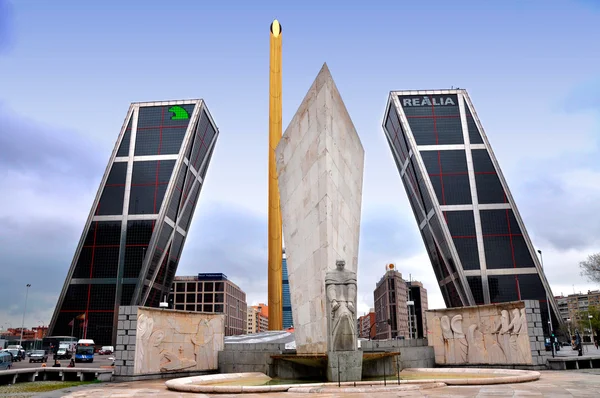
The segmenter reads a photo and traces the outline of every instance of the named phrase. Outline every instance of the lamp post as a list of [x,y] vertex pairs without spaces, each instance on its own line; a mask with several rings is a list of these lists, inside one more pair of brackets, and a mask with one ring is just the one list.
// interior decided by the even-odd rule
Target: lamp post
[[[549,298],[546,290],[546,296],[548,315],[548,320],[550,336],[552,353],[553,358],[555,356],[554,343],[552,336],[554,333],[553,334],[553,329],[551,313],[550,309]],[[538,249],[537,251],[540,255],[541,267],[544,268],[543,263],[543,258],[542,251]]]
[[590,328],[590,341],[593,345],[593,331],[592,327],[591,320],[593,317],[592,315],[588,315],[588,319]]
[[23,314],[21,331],[19,344],[22,348],[23,333],[24,325],[24,320],[26,311],[28,294],[29,287],[31,287],[31,284],[27,284],[26,287],[26,293],[24,309]]

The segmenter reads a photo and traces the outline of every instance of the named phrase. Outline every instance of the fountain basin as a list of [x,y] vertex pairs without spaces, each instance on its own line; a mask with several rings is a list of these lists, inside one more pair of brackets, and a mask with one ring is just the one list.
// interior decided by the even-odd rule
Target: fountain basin
[[532,371],[505,369],[449,368],[411,368],[401,371],[399,383],[397,377],[384,380],[349,382],[335,383],[328,382],[318,383],[289,383],[268,385],[274,380],[262,373],[256,372],[222,374],[187,377],[170,380],[165,383],[168,389],[183,392],[208,393],[239,393],[284,392],[322,393],[333,392],[378,392],[404,390],[416,390],[442,387],[446,385],[483,385],[517,383],[538,380],[540,376],[539,372]]

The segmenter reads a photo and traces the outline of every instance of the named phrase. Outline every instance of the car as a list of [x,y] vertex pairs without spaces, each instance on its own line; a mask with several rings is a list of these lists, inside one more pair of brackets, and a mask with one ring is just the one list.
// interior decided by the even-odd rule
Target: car
[[101,355],[108,355],[113,354],[114,350],[114,347],[112,346],[102,346],[100,350],[97,352]]
[[13,363],[14,362],[23,360],[22,359],[19,349],[10,348],[11,349],[6,349],[5,352],[7,352],[11,354]]
[[65,348],[59,348],[55,355],[56,357],[56,359],[71,359],[72,355],[70,351]]
[[35,362],[39,362],[44,363],[42,362],[47,362],[48,358],[48,353],[44,350],[36,350],[31,353],[31,355],[29,361],[30,363]]

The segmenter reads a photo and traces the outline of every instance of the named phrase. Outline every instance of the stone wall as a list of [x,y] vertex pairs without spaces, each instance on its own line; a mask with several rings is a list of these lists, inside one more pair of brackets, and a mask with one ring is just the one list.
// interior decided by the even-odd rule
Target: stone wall
[[517,365],[534,366],[545,365],[546,357],[539,305],[539,301],[531,300],[506,303],[427,311],[428,337],[429,345],[433,347],[435,352],[435,363],[439,365]]
[[364,150],[357,133],[328,69],[324,65],[286,130],[276,150],[276,156],[284,238],[286,245],[287,262],[297,353],[323,354],[327,352],[326,303],[324,280],[327,271],[335,269],[337,260],[345,260],[347,270],[357,272],[364,161]]
[[[411,339],[407,340],[383,340],[361,341],[361,350],[364,352],[400,352],[399,361],[400,369],[409,368],[431,368],[435,366],[435,357],[433,347],[428,346],[427,339]],[[369,363],[373,361],[363,361],[363,375],[368,375],[372,374],[381,375],[383,371],[383,365],[380,360],[375,363]],[[395,367],[396,358],[389,359],[386,368],[388,372],[392,365]],[[376,370],[371,370],[375,365]]]
[[[225,344],[225,350],[219,353],[219,373],[251,372],[262,372],[271,377],[276,377],[284,379],[299,379],[326,380],[326,358],[322,358],[322,367],[315,366],[318,361],[317,357],[308,357],[307,363],[313,361],[313,366],[271,357],[284,354],[296,354],[295,350],[285,350],[285,344],[265,343],[231,344]],[[426,339],[415,339],[411,340],[397,340],[361,341],[363,352],[400,352],[399,363],[400,368],[430,368],[435,366],[433,347],[428,347]],[[384,359],[363,361],[362,372],[362,377],[372,377],[395,374],[397,363],[395,357],[389,357]]]
[[279,355],[292,351],[285,349],[285,343],[234,343],[232,344],[225,344],[223,351],[219,352],[218,357],[218,367],[220,373],[257,372],[261,372],[271,377],[275,377],[276,373],[273,366],[274,362],[271,355]]
[[164,375],[209,371],[218,369],[218,352],[224,348],[224,315],[131,306],[120,306],[117,334],[117,344],[115,348],[115,376]]
[[133,376],[134,372],[135,350],[137,326],[137,306],[119,306],[117,337],[114,355],[115,360],[114,376]]

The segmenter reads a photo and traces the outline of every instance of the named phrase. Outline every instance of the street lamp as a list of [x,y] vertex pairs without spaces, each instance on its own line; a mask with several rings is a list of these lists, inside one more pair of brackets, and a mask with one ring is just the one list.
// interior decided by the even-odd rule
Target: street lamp
[[[553,329],[551,313],[550,309],[549,298],[546,289],[545,289],[547,305],[548,315],[548,320],[550,336],[552,352],[552,356],[554,357],[555,353],[554,346],[554,342],[552,337],[554,333],[553,334]],[[540,256],[541,266],[543,270],[543,258],[542,251],[538,249],[537,252],[538,252]]]
[[31,284],[27,284],[26,287],[26,293],[24,309],[23,314],[21,332],[19,345],[22,347],[23,334],[24,326],[24,322],[27,304],[28,292],[30,286],[31,288]]
[[590,341],[593,345],[593,331],[592,327],[591,320],[593,317],[592,315],[588,315],[588,319],[590,328]]

